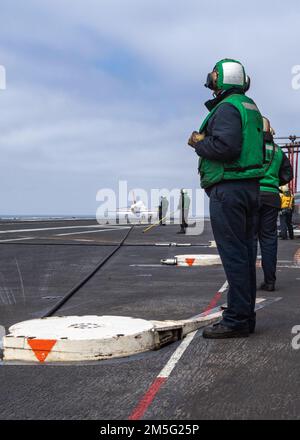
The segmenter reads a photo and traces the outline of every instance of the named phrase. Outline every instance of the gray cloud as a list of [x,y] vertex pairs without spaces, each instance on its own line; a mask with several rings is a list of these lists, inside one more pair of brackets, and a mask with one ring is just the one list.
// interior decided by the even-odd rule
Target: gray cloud
[[298,130],[299,102],[300,92],[291,88],[291,67],[299,62],[299,7],[297,1],[289,1],[288,7],[281,2],[253,2],[246,8],[238,1],[221,2],[215,0],[207,3],[196,0],[182,1],[89,0],[85,1],[54,0],[18,2],[14,0],[3,0],[1,7],[0,30],[0,64],[5,65],[7,72],[7,90],[0,93],[0,141],[3,185],[1,189],[2,213],[79,214],[94,213],[96,209],[95,194],[100,187],[116,188],[118,179],[128,179],[129,187],[193,187],[198,186],[197,159],[185,143],[189,133],[199,125],[206,112],[203,103],[210,95],[203,85],[207,73],[217,60],[226,56],[241,59],[252,78],[251,96],[255,99],[262,112],[270,118],[278,134],[285,135]]

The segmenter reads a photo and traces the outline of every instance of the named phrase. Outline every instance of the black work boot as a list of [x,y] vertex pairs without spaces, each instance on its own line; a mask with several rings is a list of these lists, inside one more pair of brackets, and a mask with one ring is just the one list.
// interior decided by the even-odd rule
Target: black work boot
[[275,291],[275,283],[265,283],[265,282],[260,285],[260,290],[262,290],[270,292]]
[[220,323],[218,323],[211,326],[207,327],[203,330],[203,337],[209,339],[216,339],[235,338],[248,337],[249,335],[249,330],[248,328],[244,329],[235,329],[227,327]]

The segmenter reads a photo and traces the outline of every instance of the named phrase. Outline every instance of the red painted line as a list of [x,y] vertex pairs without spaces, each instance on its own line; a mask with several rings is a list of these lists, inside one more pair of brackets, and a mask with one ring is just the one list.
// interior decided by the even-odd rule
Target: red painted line
[[[142,418],[142,417],[149,407],[158,393],[161,387],[167,380],[169,376],[170,372],[165,373],[165,367],[160,374],[166,374],[166,376],[162,375],[162,376],[158,375],[147,391],[144,395],[131,414],[128,419],[131,420],[138,420]],[[223,292],[227,290],[228,284],[226,282],[213,297],[209,304],[204,311],[203,314],[205,316],[215,307],[218,301],[221,297]],[[170,364],[170,359],[169,361],[166,365]],[[174,362],[177,363],[178,359]],[[172,372],[174,365],[171,370]],[[184,350],[187,348],[185,346]]]
[[222,292],[218,291],[220,292],[217,292],[205,310],[204,309],[203,315],[206,316],[212,309],[216,307],[217,303],[221,297],[222,296]]
[[162,385],[166,382],[167,378],[168,377],[157,377],[149,388],[128,419],[131,420],[139,420],[144,414],[148,408],[151,404]]

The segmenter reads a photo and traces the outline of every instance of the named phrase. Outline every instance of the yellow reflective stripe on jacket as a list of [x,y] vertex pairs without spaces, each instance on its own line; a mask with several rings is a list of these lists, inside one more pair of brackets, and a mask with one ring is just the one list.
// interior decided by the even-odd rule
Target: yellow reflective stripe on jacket
[[293,205],[294,196],[289,196],[281,195],[281,209],[291,209]]

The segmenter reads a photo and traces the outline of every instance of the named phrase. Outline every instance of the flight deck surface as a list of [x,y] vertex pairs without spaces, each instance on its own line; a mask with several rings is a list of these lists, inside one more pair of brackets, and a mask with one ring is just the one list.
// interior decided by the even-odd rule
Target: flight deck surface
[[[184,339],[157,350],[123,358],[82,363],[34,364],[0,361],[1,390],[0,397],[0,419],[117,419],[140,418],[147,420],[166,419],[300,419],[300,379],[298,371],[300,351],[292,348],[292,328],[300,323],[299,313],[300,271],[299,257],[300,241],[297,237],[294,241],[279,241],[279,253],[277,291],[268,293],[259,291],[257,296],[272,300],[257,313],[257,332],[248,338],[231,340],[203,340],[200,330]],[[207,307],[226,303],[226,291],[217,295],[226,280],[222,265],[198,267],[165,266],[160,263],[161,259],[173,258],[176,254],[217,254],[217,249],[208,246],[213,238],[209,222],[205,223],[204,233],[198,236],[177,235],[178,226],[155,227],[143,235],[144,226],[136,226],[130,230],[130,225],[115,226],[107,225],[100,226],[93,220],[34,221],[0,221],[0,324],[7,331],[10,326],[21,321],[42,317],[111,253],[129,232],[127,239],[112,257],[55,312],[54,316],[71,315],[104,315],[127,316],[149,320],[185,319],[203,312]],[[144,399],[159,381],[152,401]],[[262,279],[261,270],[258,266],[258,285]],[[176,243],[182,246],[167,245]]]

